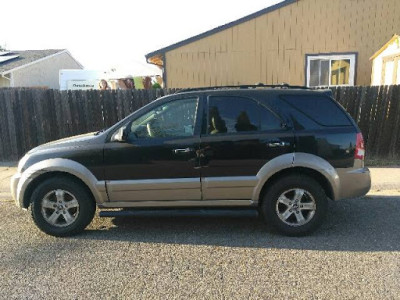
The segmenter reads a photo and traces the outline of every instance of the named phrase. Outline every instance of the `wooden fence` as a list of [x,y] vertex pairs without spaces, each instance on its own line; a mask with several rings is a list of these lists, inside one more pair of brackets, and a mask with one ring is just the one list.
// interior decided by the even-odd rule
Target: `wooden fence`
[[400,158],[400,85],[395,85],[391,86],[343,87],[332,88],[335,99],[342,105],[358,124],[363,134],[367,151],[367,156],[383,158]]
[[54,140],[83,133],[96,131],[111,126],[132,112],[161,96],[174,92],[174,90],[134,90],[100,91],[96,90],[84,91],[66,91],[39,89],[19,89],[8,88],[0,90],[0,161],[14,160],[18,159],[35,146]]
[[[110,126],[137,109],[161,96],[176,92],[172,90],[138,90],[128,91],[124,90],[112,91],[65,91],[38,89],[19,89],[8,88],[0,90],[0,161],[15,160],[21,157],[32,148],[46,142],[77,134],[99,130]],[[378,157],[389,158],[398,157],[400,150],[400,86],[382,86],[378,87],[346,87],[332,88],[335,97],[358,123],[364,135],[368,155]]]

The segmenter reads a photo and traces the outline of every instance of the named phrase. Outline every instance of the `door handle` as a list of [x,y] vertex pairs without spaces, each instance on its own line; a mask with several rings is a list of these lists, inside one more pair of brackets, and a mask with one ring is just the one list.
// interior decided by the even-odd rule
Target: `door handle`
[[282,141],[275,141],[267,143],[267,146],[271,148],[282,147],[289,146],[290,144],[290,143]]
[[174,148],[173,153],[176,154],[182,154],[189,153],[195,150],[192,150],[194,149],[187,147],[189,148],[175,149]]

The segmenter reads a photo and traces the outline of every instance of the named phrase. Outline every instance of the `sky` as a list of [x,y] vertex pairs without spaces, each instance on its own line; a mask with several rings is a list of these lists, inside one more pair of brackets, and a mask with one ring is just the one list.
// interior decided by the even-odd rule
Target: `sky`
[[0,45],[10,50],[63,49],[67,49],[86,69],[107,71],[114,68],[120,71],[126,71],[133,75],[147,75],[138,73],[153,71],[155,67],[147,64],[144,55],[151,52],[237,19],[282,1],[278,0],[258,0],[242,1],[210,0],[195,1],[173,0],[132,1],[116,0],[109,1],[75,0],[62,1],[34,0],[12,0],[1,3],[1,8]]

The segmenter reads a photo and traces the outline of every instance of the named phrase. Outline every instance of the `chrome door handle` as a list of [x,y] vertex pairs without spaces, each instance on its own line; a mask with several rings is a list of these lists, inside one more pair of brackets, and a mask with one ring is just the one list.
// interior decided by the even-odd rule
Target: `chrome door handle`
[[278,142],[278,141],[274,142],[267,143],[267,146],[271,148],[282,147],[288,146],[291,145],[287,142],[281,141]]
[[189,153],[193,151],[193,149],[191,148],[184,148],[182,149],[174,149],[173,152],[175,154],[180,154]]

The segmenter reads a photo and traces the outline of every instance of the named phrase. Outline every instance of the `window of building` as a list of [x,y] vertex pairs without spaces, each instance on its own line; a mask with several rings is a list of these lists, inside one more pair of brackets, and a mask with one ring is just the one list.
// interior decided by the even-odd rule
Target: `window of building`
[[253,100],[247,98],[241,97],[221,96],[223,97],[209,97],[209,104],[208,134],[235,133],[257,131],[274,130],[281,129],[282,121],[270,111]]
[[307,73],[306,71],[307,86],[312,87],[337,86],[353,86],[355,82],[355,76],[356,54],[334,54],[330,55],[307,55],[306,58]]
[[394,54],[396,55],[386,56],[388,57],[383,57],[382,61],[383,61],[382,71],[381,84],[383,85],[387,85],[400,84],[400,54]]

